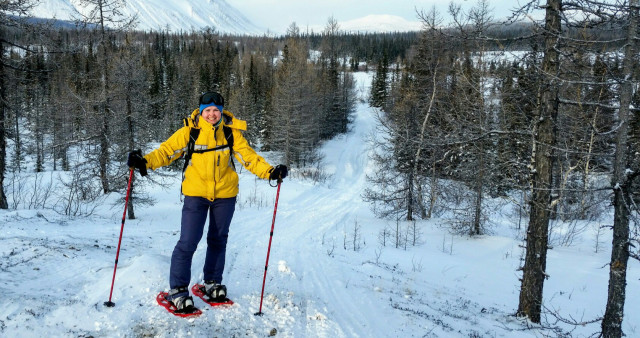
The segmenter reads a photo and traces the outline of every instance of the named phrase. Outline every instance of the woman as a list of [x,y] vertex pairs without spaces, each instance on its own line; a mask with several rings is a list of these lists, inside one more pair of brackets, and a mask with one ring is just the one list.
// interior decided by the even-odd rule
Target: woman
[[[207,249],[204,267],[204,291],[209,300],[225,300],[227,288],[221,284],[225,260],[225,253],[229,228],[234,211],[238,189],[238,178],[231,154],[247,169],[260,178],[273,180],[286,178],[287,174],[287,167],[283,165],[273,167],[251,148],[241,132],[246,130],[246,122],[235,118],[230,112],[224,110],[224,99],[218,92],[206,92],[200,96],[198,109],[192,112],[188,125],[178,130],[158,148],[143,157],[140,150],[129,153],[128,163],[129,167],[137,168],[145,176],[147,168],[154,169],[167,165],[187,153],[181,193],[185,195],[182,213],[180,238],[173,251],[170,269],[170,290],[166,298],[176,307],[178,313],[189,313],[195,311],[193,300],[189,293],[188,287],[190,282],[192,257],[202,236],[207,215],[209,216],[209,226],[207,236]],[[187,151],[190,137],[196,141],[192,145],[192,151]],[[192,129],[199,130],[194,133]]]

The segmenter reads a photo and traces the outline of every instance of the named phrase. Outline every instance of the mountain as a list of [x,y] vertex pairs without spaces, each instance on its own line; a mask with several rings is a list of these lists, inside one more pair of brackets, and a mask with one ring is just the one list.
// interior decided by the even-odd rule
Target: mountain
[[[375,33],[396,32],[419,31],[422,29],[422,23],[418,21],[409,21],[400,16],[390,15],[369,15],[361,18],[339,22],[339,26],[340,30],[348,32],[360,32]],[[325,27],[313,27],[314,31],[322,31]]]
[[[267,32],[267,28],[257,26],[248,19],[238,10],[224,0],[126,0],[125,4],[118,8],[125,18],[137,14],[138,18],[136,30],[168,30],[173,32],[182,31],[198,30],[208,27],[214,27],[219,33],[257,35],[261,35]],[[417,21],[409,21],[401,17],[392,15],[369,15],[361,18],[339,22],[340,29],[347,32],[366,32],[371,33],[417,31],[421,29],[421,23]],[[92,7],[82,6],[80,0],[41,0],[32,11],[32,15],[39,18],[56,19],[66,21],[72,21],[82,17],[80,13],[88,14]],[[324,26],[310,26],[310,28],[317,32],[324,30]]]
[[[125,17],[138,14],[138,23],[135,29],[142,30],[160,30],[181,31],[197,30],[207,27],[213,27],[220,33],[257,35],[263,33],[266,29],[258,27],[251,22],[239,11],[223,0],[175,0],[165,1],[127,0],[123,7],[118,8]],[[80,13],[88,14],[92,7],[83,7],[79,0],[41,0],[38,5],[32,11],[32,15],[43,18],[54,18],[60,20],[73,20],[81,17]]]

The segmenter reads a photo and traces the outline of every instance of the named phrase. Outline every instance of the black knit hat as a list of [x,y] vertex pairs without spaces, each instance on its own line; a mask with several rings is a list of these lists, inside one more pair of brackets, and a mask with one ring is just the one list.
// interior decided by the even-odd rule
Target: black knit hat
[[210,106],[216,106],[221,113],[223,111],[224,103],[224,98],[219,93],[215,92],[205,92],[200,96],[199,101],[199,107],[201,112],[206,108]]

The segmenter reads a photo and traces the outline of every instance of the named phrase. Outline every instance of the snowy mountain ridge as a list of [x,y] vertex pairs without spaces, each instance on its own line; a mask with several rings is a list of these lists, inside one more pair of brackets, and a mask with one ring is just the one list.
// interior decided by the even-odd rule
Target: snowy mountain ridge
[[[197,30],[207,27],[212,27],[221,33],[258,35],[263,33],[264,29],[255,25],[250,21],[239,11],[223,0],[180,0],[162,1],[128,0],[118,9],[125,18],[138,14],[136,29],[141,30],[157,30],[184,31]],[[91,11],[92,7],[83,6],[79,0],[42,0],[32,11],[33,16],[45,18],[52,18],[60,20],[72,20],[80,18],[82,14],[87,14]]]
[[[221,33],[244,35],[281,34],[286,32],[274,32],[255,24],[227,2],[223,0],[175,0],[167,1],[128,0],[118,9],[124,17],[138,16],[135,29],[147,31],[167,30],[172,32],[198,30],[208,27],[214,28]],[[401,17],[393,15],[368,15],[357,19],[339,22],[340,30],[348,32],[364,32],[373,33],[419,31],[422,23],[418,21],[409,21]],[[78,0],[41,0],[31,13],[35,17],[68,21],[76,20],[89,13],[93,8],[85,6]],[[323,25],[313,25],[307,28],[319,33],[325,29]]]

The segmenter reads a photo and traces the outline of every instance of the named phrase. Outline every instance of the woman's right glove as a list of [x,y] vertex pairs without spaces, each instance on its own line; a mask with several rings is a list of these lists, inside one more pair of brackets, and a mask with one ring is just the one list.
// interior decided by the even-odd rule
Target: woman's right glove
[[147,166],[146,168],[147,161],[143,157],[140,149],[132,151],[131,151],[128,156],[127,165],[131,168],[137,168],[142,176],[146,176],[147,174]]
[[269,179],[272,180],[283,179],[287,176],[288,172],[288,170],[286,166],[281,164],[275,167],[270,173],[270,175]]

